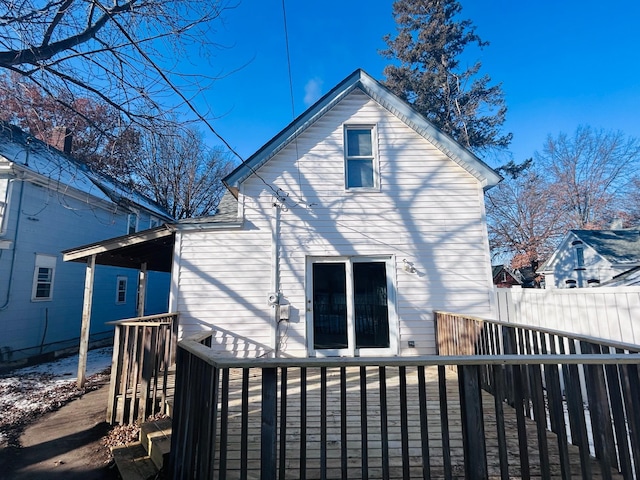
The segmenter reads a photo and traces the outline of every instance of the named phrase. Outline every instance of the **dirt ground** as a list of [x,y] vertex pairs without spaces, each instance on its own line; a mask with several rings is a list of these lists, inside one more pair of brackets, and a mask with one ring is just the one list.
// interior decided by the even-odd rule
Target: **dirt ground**
[[105,421],[108,389],[108,377],[97,383],[94,390],[85,393],[79,398],[73,399],[55,411],[33,418],[21,425],[17,425],[11,443],[0,446],[0,478],[15,480],[63,479],[68,480],[98,480],[119,479],[118,471],[113,465],[107,444],[112,430]]

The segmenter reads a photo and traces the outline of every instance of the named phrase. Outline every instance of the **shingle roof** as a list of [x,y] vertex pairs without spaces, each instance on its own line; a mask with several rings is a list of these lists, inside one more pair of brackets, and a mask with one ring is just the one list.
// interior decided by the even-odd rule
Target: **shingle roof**
[[217,208],[215,214],[208,216],[183,219],[176,223],[177,227],[184,225],[184,226],[200,224],[208,224],[217,223],[221,224],[226,223],[239,223],[238,212],[238,202],[237,200],[230,191],[226,191],[219,203]]
[[572,230],[571,232],[582,241],[594,249],[608,261],[615,264],[634,263],[640,262],[640,230]]
[[57,184],[65,185],[104,201],[119,204],[131,202],[157,214],[168,221],[171,217],[165,210],[152,200],[120,183],[96,172],[89,168],[86,164],[75,159],[37,139],[15,126],[4,122],[0,122],[0,157],[13,164],[15,168],[41,175]]

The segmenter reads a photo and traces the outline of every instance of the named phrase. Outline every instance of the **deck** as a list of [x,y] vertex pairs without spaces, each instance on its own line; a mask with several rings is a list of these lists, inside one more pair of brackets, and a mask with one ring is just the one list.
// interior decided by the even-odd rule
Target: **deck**
[[[640,392],[640,354],[637,349],[568,334],[438,312],[436,316],[439,355],[418,357],[344,358],[239,358],[222,354],[211,347],[212,331],[175,344],[175,319],[147,318],[120,322],[117,327],[108,420],[117,423],[143,419],[164,407],[165,399],[175,392],[169,474],[174,478],[357,479],[363,478],[528,479],[532,478],[635,479],[640,468],[640,414],[636,408]],[[167,367],[176,365],[175,386]]]
[[[457,374],[451,369],[443,369],[446,383],[446,415],[444,421],[440,404],[438,366],[425,368],[428,441],[428,460],[423,456],[420,417],[420,398],[417,368],[407,368],[406,385],[408,437],[407,441],[409,477],[405,476],[403,461],[402,411],[400,399],[400,377],[391,370],[386,375],[386,427],[381,417],[379,369],[367,369],[366,406],[366,427],[361,424],[360,370],[350,367],[346,371],[346,438],[342,434],[341,381],[339,368],[327,372],[326,413],[326,452],[323,448],[320,372],[307,371],[306,441],[301,441],[301,404],[300,369],[293,375],[287,375],[286,428],[285,458],[277,461],[284,471],[278,478],[298,479],[342,478],[342,451],[346,452],[347,479],[361,479],[365,460],[369,479],[385,478],[381,429],[387,428],[389,479],[423,478],[424,461],[428,462],[431,478],[465,479],[462,424]],[[226,459],[227,479],[241,478],[242,389],[242,370],[232,369],[229,379],[229,409],[226,443],[219,438],[221,426],[219,422],[215,469],[220,467],[220,445],[226,445]],[[260,369],[249,373],[248,440],[246,457],[247,478],[260,478],[261,380]],[[483,399],[484,420],[489,478],[501,479],[498,437],[493,396],[484,392]],[[508,457],[508,478],[515,479],[521,478],[518,430],[516,412],[512,407],[504,406],[504,420]],[[529,466],[530,479],[543,478],[539,455],[537,423],[527,418],[527,442],[530,447]],[[557,436],[546,430],[551,478],[562,478]],[[571,445],[569,449],[571,475],[575,478],[583,478],[578,447]],[[592,465],[593,478],[602,478],[595,460]],[[610,479],[624,478],[617,471],[612,469]],[[368,441],[363,455],[362,428]],[[445,454],[449,451],[451,470],[445,464]],[[448,447],[443,449],[443,431]],[[323,465],[322,455],[326,455],[326,465]]]

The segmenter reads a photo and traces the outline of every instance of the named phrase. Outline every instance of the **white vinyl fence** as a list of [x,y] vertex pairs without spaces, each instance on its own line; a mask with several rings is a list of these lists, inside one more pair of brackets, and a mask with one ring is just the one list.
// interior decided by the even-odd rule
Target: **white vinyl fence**
[[547,289],[495,288],[498,320],[515,324],[538,327],[635,345],[640,345],[640,287],[618,287],[612,288],[601,287],[597,288]]

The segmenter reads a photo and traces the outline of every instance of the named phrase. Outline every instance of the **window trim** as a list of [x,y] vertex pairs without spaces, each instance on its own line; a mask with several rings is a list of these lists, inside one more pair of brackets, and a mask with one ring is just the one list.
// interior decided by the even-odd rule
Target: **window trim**
[[[375,192],[380,191],[379,154],[378,156],[378,143],[377,126],[374,124],[343,124],[343,141],[344,169],[344,187],[346,191],[356,191]],[[369,187],[349,186],[348,166],[349,160],[362,160],[371,158],[373,173],[373,186]],[[348,130],[369,130],[371,138],[371,146],[372,152],[371,157],[367,156],[360,156],[350,157],[348,154]]]
[[[57,257],[53,255],[41,254],[36,254],[36,258],[35,261],[31,297],[31,301],[36,302],[53,301],[53,294]],[[45,297],[41,296],[38,296],[38,286],[44,284],[48,284],[49,288],[49,295]],[[40,282],[40,269],[46,269],[50,270],[50,277],[48,281]]]
[[[115,303],[118,305],[122,305],[127,303],[127,299],[128,277],[126,276],[118,275],[116,278],[116,294]],[[120,287],[122,281],[124,284],[124,289],[121,291]],[[123,293],[124,297],[123,300],[120,300],[120,293]]]

